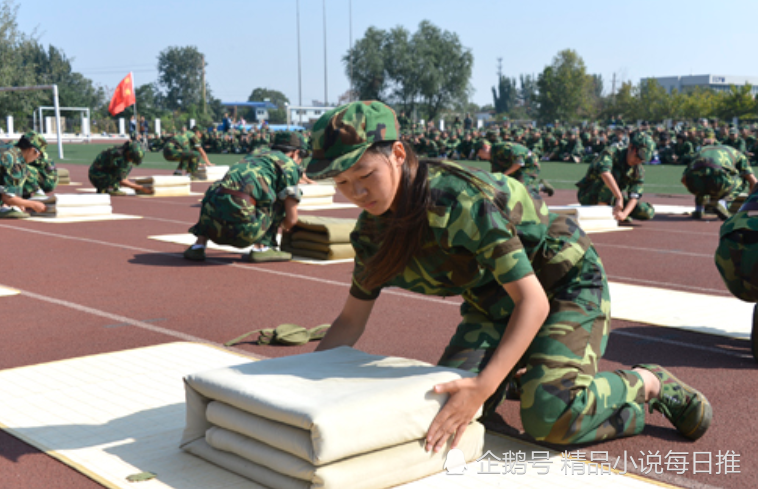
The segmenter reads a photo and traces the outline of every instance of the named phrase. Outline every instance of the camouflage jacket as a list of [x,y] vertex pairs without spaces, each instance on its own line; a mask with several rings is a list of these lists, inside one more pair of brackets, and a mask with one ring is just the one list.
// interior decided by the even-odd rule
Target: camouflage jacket
[[[529,149],[522,145],[515,143],[499,143],[494,145],[491,150],[491,168],[492,173],[503,173],[509,169],[513,164],[518,164],[521,168],[509,175],[524,183],[532,183],[530,181],[539,177],[540,169],[538,159]],[[524,181],[529,179],[529,182]]]
[[23,187],[23,194],[28,195],[40,189],[44,192],[52,192],[57,187],[58,181],[58,174],[53,161],[49,159],[43,151],[43,155],[35,161],[26,165],[26,178]]
[[685,170],[685,173],[702,168],[720,168],[728,174],[732,176],[746,177],[754,173],[745,155],[732,147],[726,146],[704,146],[700,151],[693,155],[692,160]]
[[113,177],[118,181],[127,178],[133,167],[132,163],[127,160],[123,153],[123,147],[118,146],[100,152],[88,170],[91,175],[104,177],[108,176]]
[[677,142],[674,147],[674,151],[676,155],[680,158],[684,157],[688,157],[694,154],[694,147],[690,141],[685,141],[681,143]]
[[26,176],[26,163],[19,149],[13,143],[0,143],[0,195],[6,195],[10,197],[21,196],[24,183]]
[[461,294],[467,303],[492,317],[503,317],[513,310],[513,302],[501,286],[535,273],[550,298],[559,282],[579,261],[592,244],[582,230],[571,219],[548,212],[547,206],[541,199],[532,197],[524,185],[503,175],[468,169],[447,161],[448,165],[480,181],[480,187],[445,168],[429,167],[428,181],[432,203],[428,215],[429,230],[419,253],[413,257],[402,273],[376,290],[366,290],[359,283],[366,261],[379,251],[381,233],[391,215],[375,216],[363,211],[350,238],[356,254],[351,295],[363,300],[378,298],[382,287],[394,286],[427,295],[448,296]]
[[605,172],[611,172],[621,192],[627,192],[631,197],[639,199],[644,191],[644,165],[629,165],[627,162],[627,148],[621,148],[613,145],[608,147],[600,153],[590,165],[584,178],[577,183],[578,188],[590,185],[597,182],[603,182],[601,174]]
[[584,153],[584,148],[581,140],[578,138],[573,141],[569,139],[565,140],[565,144],[561,144],[560,152],[562,157],[569,156],[580,156]]
[[758,251],[758,242],[755,238],[758,234],[758,190],[751,193],[742,205],[741,209],[722,224],[720,231],[720,244],[716,251],[715,262],[727,288],[737,297],[747,302],[758,302]]
[[738,138],[734,140],[728,137],[722,142],[722,145],[731,147],[743,153],[747,153],[747,148],[745,140],[741,138]]
[[185,151],[188,151],[202,147],[201,141],[196,137],[195,133],[191,131],[187,131],[187,132],[179,134],[174,135],[166,144],[173,144],[180,147]]
[[257,152],[247,156],[237,164],[232,166],[221,182],[220,186],[230,190],[240,191],[253,197],[257,202],[267,205],[272,204],[277,200],[277,196],[288,187],[296,187],[303,173],[303,169],[297,163],[280,151],[269,150]]

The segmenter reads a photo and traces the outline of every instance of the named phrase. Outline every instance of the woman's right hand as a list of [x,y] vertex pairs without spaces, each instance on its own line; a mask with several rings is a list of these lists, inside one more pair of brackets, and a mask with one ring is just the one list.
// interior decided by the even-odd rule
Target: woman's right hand
[[30,203],[24,207],[30,208],[32,210],[37,213],[42,213],[46,211],[47,207],[44,203],[36,201],[30,201]]

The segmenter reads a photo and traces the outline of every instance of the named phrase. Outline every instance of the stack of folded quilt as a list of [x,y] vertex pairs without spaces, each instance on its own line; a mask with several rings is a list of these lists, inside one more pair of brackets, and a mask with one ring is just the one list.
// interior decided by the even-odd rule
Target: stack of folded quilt
[[111,197],[107,194],[82,195],[78,194],[56,194],[41,198],[35,198],[34,200],[46,204],[47,210],[42,213],[32,213],[36,216],[49,217],[75,217],[109,215],[112,214]]
[[[187,423],[180,445],[184,450],[265,486],[278,489],[380,489],[405,483],[442,471],[449,445],[436,454],[425,450],[425,438],[428,428],[447,399],[447,394],[434,394],[433,385],[475,375],[461,370],[436,366],[410,359],[372,355],[347,347],[340,347],[332,350],[260,361],[185,376]],[[458,446],[468,463],[482,455],[485,429],[479,422],[474,421],[468,425]]]
[[298,207],[306,208],[312,206],[328,206],[333,204],[333,197],[335,194],[335,188],[329,185],[313,184],[301,185],[299,187],[302,192],[302,197]]
[[56,168],[58,180],[58,185],[67,185],[71,184],[69,169],[60,168]]
[[142,177],[135,178],[135,182],[141,185],[154,190],[153,196],[181,196],[190,195],[191,191],[191,181],[189,176],[172,176],[160,175],[162,176]]
[[205,169],[207,177],[206,181],[214,182],[223,179],[230,167],[227,165],[217,165],[215,166],[206,166]]
[[583,231],[594,231],[618,228],[618,222],[613,215],[613,207],[605,205],[599,205],[595,206],[549,206],[549,211],[555,213],[571,216]]
[[356,224],[356,219],[339,218],[316,216],[299,216],[297,224],[289,232],[282,235],[281,249],[297,255],[323,260],[334,260],[354,258],[355,253],[350,242],[350,235]]

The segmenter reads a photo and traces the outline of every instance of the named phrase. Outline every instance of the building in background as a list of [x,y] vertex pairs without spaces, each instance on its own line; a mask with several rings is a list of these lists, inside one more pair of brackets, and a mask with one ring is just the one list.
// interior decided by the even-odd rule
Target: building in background
[[752,94],[758,94],[758,77],[718,75],[709,74],[705,75],[676,76],[644,78],[640,81],[651,79],[656,81],[670,93],[674,88],[681,92],[686,92],[694,89],[698,87],[705,89],[711,89],[715,91],[728,91],[731,85],[742,86],[748,84],[752,85]]

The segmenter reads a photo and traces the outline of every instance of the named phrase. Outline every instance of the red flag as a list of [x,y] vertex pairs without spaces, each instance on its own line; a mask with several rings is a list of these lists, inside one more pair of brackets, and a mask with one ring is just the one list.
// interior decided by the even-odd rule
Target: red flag
[[124,111],[128,107],[136,103],[136,98],[135,94],[132,74],[131,73],[120,82],[116,89],[109,106],[109,111],[112,116],[114,116]]

